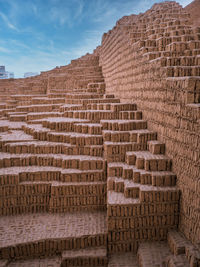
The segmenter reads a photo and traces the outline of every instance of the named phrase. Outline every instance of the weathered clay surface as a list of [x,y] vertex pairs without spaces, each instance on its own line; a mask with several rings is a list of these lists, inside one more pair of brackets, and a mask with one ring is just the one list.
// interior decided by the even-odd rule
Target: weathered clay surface
[[132,266],[136,267],[175,266],[200,266],[200,257],[198,243],[200,239],[199,200],[200,191],[199,182],[199,81],[200,29],[191,27],[188,14],[174,1],[155,5],[144,14],[125,17],[118,21],[115,28],[103,36],[102,43],[93,53],[72,61],[69,65],[54,69],[32,78],[6,81],[0,82],[1,105],[0,109],[0,266]]

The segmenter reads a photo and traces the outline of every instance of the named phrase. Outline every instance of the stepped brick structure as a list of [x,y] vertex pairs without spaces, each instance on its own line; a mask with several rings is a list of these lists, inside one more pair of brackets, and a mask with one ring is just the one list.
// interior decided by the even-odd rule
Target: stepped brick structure
[[[0,262],[0,266],[82,266],[171,267],[200,267],[200,93],[200,27],[190,12],[191,6],[184,9],[176,2],[164,2],[156,5],[143,14],[123,17],[112,30],[103,36],[102,43],[93,53],[72,61],[69,65],[55,68],[35,77],[0,81]],[[192,4],[192,10],[200,2],[196,0]]]

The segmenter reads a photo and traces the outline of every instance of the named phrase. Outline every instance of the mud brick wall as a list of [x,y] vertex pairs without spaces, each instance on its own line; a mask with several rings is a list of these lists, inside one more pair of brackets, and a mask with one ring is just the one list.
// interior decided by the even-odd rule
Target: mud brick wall
[[199,14],[200,6],[200,1],[198,0],[196,0],[194,1],[187,6],[185,7],[185,11],[190,13],[191,15],[191,19],[194,24],[200,26],[200,18]]
[[52,70],[47,72],[44,72],[41,74],[48,77],[48,89],[56,89],[60,88],[64,89],[79,88],[86,88],[88,84],[88,83],[95,82],[102,82],[103,78],[101,72],[101,67],[99,67],[99,58],[97,53],[98,49],[97,49],[96,53],[92,54],[87,54],[84,56],[75,60],[72,60],[70,64],[66,66],[64,66],[58,67]]
[[[106,210],[106,181],[100,181],[84,183],[69,184],[66,186],[61,182],[72,180],[72,177],[54,171],[29,173],[24,171],[18,174],[8,174],[0,175],[0,215],[15,215],[24,213],[47,212],[64,212],[68,211],[95,210]],[[80,177],[80,180],[83,181],[85,177]],[[38,184],[34,183],[36,181],[40,181]],[[90,178],[89,175],[85,179]],[[96,174],[96,180],[98,178]]]
[[136,252],[138,247],[139,242],[146,239],[151,240],[162,240],[167,238],[167,233],[169,228],[174,228],[174,226],[178,221],[178,201],[171,201],[167,202],[160,203],[152,202],[150,206],[149,203],[145,203],[133,205],[108,205],[107,215],[108,217],[108,243],[109,241],[108,249],[110,252],[114,252],[131,251]]
[[[62,252],[62,251],[76,249],[82,249],[87,248],[91,246],[102,246],[106,245],[107,241],[106,235],[104,234],[99,234],[97,235],[80,237],[76,238],[64,238],[48,239],[39,241],[31,242],[23,242],[23,244],[18,244],[11,246],[0,248],[0,257],[6,259],[17,259],[35,257],[41,257],[54,255],[56,253],[58,254]],[[38,238],[40,238],[40,233],[38,230]]]
[[173,159],[173,170],[177,175],[178,180],[177,183],[181,191],[180,214],[179,228],[185,235],[189,239],[194,243],[200,242],[200,183],[199,179],[200,175],[200,126],[199,122],[200,114],[200,99],[199,94],[200,90],[199,67],[200,40],[199,36],[200,28],[195,28],[191,25],[190,16],[182,9],[180,5],[174,2],[166,2],[161,4],[156,4],[149,10],[146,13],[134,16],[125,17],[118,21],[115,27],[107,33],[103,35],[102,44],[100,51],[100,61],[106,85],[106,93],[113,93],[125,103],[136,103],[139,109],[143,111],[143,116],[148,122],[148,129],[158,132],[158,139],[166,143],[166,154]]
[[18,79],[10,79],[0,80],[0,94],[1,102],[10,98],[10,95],[19,94],[24,94],[29,95],[34,94],[36,95],[45,94],[47,89],[47,80],[45,77],[41,76],[38,76],[34,77]]

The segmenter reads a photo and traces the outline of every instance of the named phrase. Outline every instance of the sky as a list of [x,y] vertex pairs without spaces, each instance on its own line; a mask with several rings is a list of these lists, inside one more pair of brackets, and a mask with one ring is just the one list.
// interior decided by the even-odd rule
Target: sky
[[[134,14],[138,14],[147,10],[155,3],[164,1],[148,0],[0,0],[0,65],[5,65],[7,71],[14,72],[16,78],[23,77],[25,72],[37,72],[49,70],[57,66],[69,64],[72,59],[75,59],[87,53],[91,53],[100,44],[103,33],[111,29],[115,26],[117,20],[126,15]],[[190,3],[193,0],[178,0],[183,7]]]

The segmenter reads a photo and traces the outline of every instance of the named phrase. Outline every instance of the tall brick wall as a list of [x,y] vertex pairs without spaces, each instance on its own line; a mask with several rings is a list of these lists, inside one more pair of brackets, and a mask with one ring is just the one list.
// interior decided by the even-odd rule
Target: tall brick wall
[[125,17],[118,21],[116,25],[113,29],[103,36],[100,54],[100,61],[106,84],[107,93],[113,93],[124,102],[136,102],[138,106],[143,112],[144,118],[148,120],[148,126],[150,129],[158,132],[158,138],[166,143],[166,152],[173,160],[173,169],[178,177],[178,184],[182,194],[180,206],[180,217],[179,228],[192,242],[197,243],[200,239],[200,165],[200,125],[199,121],[200,117],[200,56],[200,28],[195,28],[191,23],[189,14],[184,11],[179,4],[172,2],[166,2],[161,4],[156,4],[149,10],[142,15]]
[[199,14],[200,10],[200,0],[194,0],[193,2],[188,5],[184,8],[186,12],[190,13],[191,15],[191,20],[196,26],[200,26],[200,18]]

